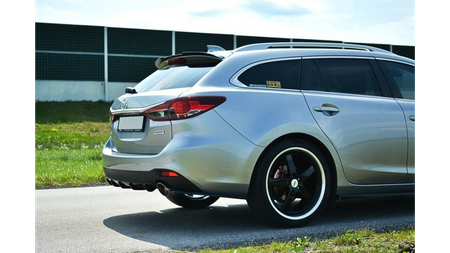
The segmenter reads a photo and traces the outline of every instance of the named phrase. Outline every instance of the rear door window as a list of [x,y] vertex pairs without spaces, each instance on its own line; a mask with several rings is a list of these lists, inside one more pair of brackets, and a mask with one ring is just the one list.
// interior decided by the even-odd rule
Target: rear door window
[[308,77],[303,80],[306,82],[305,86],[312,90],[331,92],[355,94],[362,95],[368,95],[381,96],[382,94],[377,79],[368,60],[364,59],[309,59],[304,62],[306,66],[305,70],[306,70]]
[[388,71],[390,75],[393,79],[393,81],[398,88],[403,98],[408,99],[415,100],[415,67],[408,65],[399,63],[387,61],[382,61]]
[[301,60],[286,60],[284,61],[279,61],[263,63],[252,67],[243,72],[238,78],[240,82],[250,87],[268,88],[299,89],[300,75],[300,69]]

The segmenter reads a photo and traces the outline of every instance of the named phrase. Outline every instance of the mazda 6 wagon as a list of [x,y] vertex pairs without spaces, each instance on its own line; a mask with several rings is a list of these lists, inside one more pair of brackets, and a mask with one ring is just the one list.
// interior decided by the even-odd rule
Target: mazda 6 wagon
[[228,52],[218,46],[208,46],[208,52],[188,52],[160,58],[155,63],[158,69],[137,85],[126,89],[126,93],[114,101],[110,109],[111,136],[103,148],[103,164],[107,182],[117,187],[151,191],[157,189],[173,203],[186,208],[205,208],[221,197],[246,199],[250,207],[261,219],[274,226],[295,227],[303,225],[319,215],[327,203],[339,197],[368,195],[414,193],[415,153],[415,62],[387,51],[363,45],[322,43],[265,43],[248,45]]

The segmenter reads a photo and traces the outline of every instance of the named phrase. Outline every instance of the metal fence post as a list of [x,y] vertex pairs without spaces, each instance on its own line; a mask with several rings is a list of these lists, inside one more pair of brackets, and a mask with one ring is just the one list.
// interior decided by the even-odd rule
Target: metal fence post
[[109,91],[108,78],[108,39],[107,28],[105,25],[104,30],[104,78],[105,82],[104,91],[104,98],[105,102],[108,101],[109,97],[108,95]]
[[176,41],[175,35],[176,37],[175,32],[176,31],[172,31],[172,55],[175,55],[176,53],[176,47],[175,42],[176,44],[175,40]]

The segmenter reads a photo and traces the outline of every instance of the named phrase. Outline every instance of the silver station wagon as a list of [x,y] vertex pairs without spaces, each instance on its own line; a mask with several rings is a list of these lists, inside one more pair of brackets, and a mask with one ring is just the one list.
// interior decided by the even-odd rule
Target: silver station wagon
[[323,43],[265,43],[245,46],[229,52],[217,46],[208,46],[208,52],[188,52],[161,58],[154,62],[159,69],[134,87],[127,88],[125,94],[114,101],[110,109],[111,123],[111,136],[102,150],[104,170],[108,183],[118,187],[152,191],[157,189],[172,202],[185,208],[205,208],[221,197],[246,199],[250,207],[261,219],[274,226],[293,227],[304,225],[318,215],[328,203],[339,197],[378,194],[395,194],[414,193],[415,153],[415,61],[381,49],[362,45]]

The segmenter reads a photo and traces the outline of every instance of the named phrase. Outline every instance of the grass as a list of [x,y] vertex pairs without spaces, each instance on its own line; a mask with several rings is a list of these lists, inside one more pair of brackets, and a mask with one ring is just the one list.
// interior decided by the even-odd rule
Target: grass
[[35,106],[35,187],[51,186],[78,185],[105,182],[105,179],[102,168],[102,159],[101,152],[104,144],[110,135],[109,120],[109,103],[97,102],[38,102]]
[[347,253],[351,252],[380,253],[395,253],[412,252],[415,248],[415,229],[411,228],[410,229],[398,230],[381,233],[377,233],[371,230],[349,230],[344,234],[327,239],[312,240],[307,237],[298,237],[296,241],[282,242],[275,242],[260,246],[256,246],[242,247],[223,250],[203,250],[198,252],[205,253],[242,253],[259,252],[263,253],[284,252],[314,252]]

